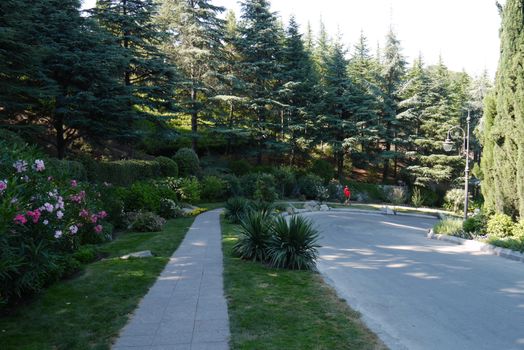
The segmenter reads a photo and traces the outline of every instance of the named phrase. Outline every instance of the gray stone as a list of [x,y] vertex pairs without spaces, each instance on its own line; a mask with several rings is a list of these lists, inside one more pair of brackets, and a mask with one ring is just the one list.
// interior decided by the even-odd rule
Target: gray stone
[[326,204],[322,204],[321,206],[320,204],[320,211],[329,211],[330,209]]
[[145,251],[141,251],[132,253],[122,256],[121,255],[121,259],[138,258],[142,258],[153,257],[151,251],[147,250]]

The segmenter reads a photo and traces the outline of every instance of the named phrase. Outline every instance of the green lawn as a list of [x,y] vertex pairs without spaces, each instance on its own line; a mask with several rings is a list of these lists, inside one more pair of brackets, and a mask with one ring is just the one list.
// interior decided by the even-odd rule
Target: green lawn
[[[146,293],[164,267],[169,258],[182,241],[194,218],[180,218],[168,222],[162,233],[125,233],[120,235],[114,241],[103,246],[102,251],[110,256],[105,259],[88,265],[79,277],[57,283],[25,305],[18,308],[12,314],[0,316],[0,350],[40,350],[109,349],[112,340],[126,323],[128,314],[134,310],[142,296]],[[127,253],[142,250],[151,250],[155,258],[122,260],[117,257]]]
[[269,268],[261,264],[241,260],[232,256],[231,250],[236,240],[235,227],[222,220],[225,273],[225,289],[228,300],[231,329],[231,349],[260,350],[295,350],[381,349],[386,349],[375,335],[366,328],[361,321],[358,313],[350,309],[344,301],[339,299],[333,290],[323,282],[319,274],[311,272],[282,270]]

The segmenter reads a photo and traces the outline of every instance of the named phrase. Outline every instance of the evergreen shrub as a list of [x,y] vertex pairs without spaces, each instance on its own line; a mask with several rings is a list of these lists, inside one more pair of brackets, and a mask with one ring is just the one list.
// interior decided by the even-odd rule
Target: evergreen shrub
[[98,162],[87,161],[89,162],[84,164],[88,169],[89,180],[101,183],[108,183],[119,186],[129,186],[138,181],[162,177],[162,169],[160,165],[157,161],[134,160],[120,160],[122,161]]
[[182,148],[177,151],[173,159],[177,162],[178,168],[179,176],[184,177],[193,176],[198,174],[200,170],[200,164],[198,156],[193,149],[189,148]]
[[250,172],[250,171],[252,167],[248,161],[242,159],[240,160],[234,160],[230,161],[228,165],[231,172],[237,176],[242,176]]
[[172,159],[167,157],[161,156],[158,157],[154,159],[160,166],[160,172],[163,177],[178,177],[178,166],[176,162]]
[[226,197],[228,184],[222,179],[216,176],[205,176],[201,182],[201,195],[202,199],[211,201],[215,201],[224,200]]
[[488,218],[487,224],[487,233],[491,236],[499,237],[500,238],[504,238],[509,237],[513,235],[513,230],[515,225],[511,217],[505,214],[501,213],[497,213]]
[[327,161],[323,159],[318,159],[313,162],[309,172],[320,177],[326,183],[332,179],[333,179],[335,172],[334,166],[328,161]]
[[318,194],[317,191],[318,187],[323,185],[323,179],[317,175],[311,174],[307,174],[299,179],[298,184],[300,189],[300,193],[306,197],[306,199],[316,199]]
[[245,198],[241,197],[235,197],[228,200],[225,205],[225,218],[231,222],[236,224],[240,222],[243,217],[251,210],[251,202]]

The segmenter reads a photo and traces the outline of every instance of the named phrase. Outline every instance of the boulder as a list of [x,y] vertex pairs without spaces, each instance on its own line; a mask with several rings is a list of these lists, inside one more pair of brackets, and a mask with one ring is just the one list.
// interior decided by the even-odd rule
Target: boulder
[[308,211],[319,211],[320,209],[320,205],[315,201],[309,201],[304,204],[304,209],[306,209]]
[[322,204],[321,206],[320,204],[320,211],[329,211],[330,209],[326,204]]

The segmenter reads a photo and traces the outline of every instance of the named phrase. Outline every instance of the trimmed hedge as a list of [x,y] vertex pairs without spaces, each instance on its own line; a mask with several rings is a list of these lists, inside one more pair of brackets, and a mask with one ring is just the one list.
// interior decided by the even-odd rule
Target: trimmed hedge
[[165,177],[178,177],[178,166],[176,162],[170,158],[162,156],[160,156],[155,159],[155,161],[159,163],[161,170],[161,175]]
[[192,149],[188,148],[182,148],[177,151],[174,158],[178,166],[179,174],[182,177],[186,177],[194,175],[197,175],[200,170],[200,164],[198,156]]
[[90,162],[86,164],[88,177],[90,181],[97,182],[106,182],[120,186],[129,186],[138,181],[162,177],[162,168],[158,161],[132,160],[122,160],[120,161],[98,162]]
[[66,178],[73,179],[81,181],[84,181],[88,179],[86,167],[82,163],[78,161],[66,160],[61,160],[53,158],[48,160],[49,165],[55,175],[61,178]]

